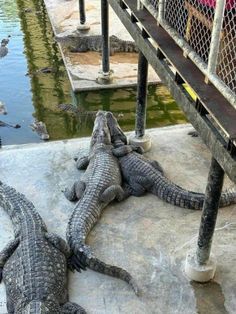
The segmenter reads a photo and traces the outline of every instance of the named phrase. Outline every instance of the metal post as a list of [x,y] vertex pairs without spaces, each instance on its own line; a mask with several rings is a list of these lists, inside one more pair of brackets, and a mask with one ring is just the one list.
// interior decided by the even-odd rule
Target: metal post
[[84,0],[79,0],[79,8],[80,22],[79,26],[76,28],[79,30],[86,30],[90,29],[90,27],[86,22],[86,18],[85,5]]
[[143,137],[145,133],[146,117],[147,92],[147,88],[148,66],[148,62],[144,55],[143,55],[141,51],[139,52],[138,69],[137,97],[136,112],[136,121],[135,130],[135,134],[136,138]]
[[159,0],[158,7],[158,24],[160,24],[164,18],[164,7],[165,1],[163,0]]
[[101,0],[101,23],[102,43],[102,71],[98,74],[100,74],[97,80],[98,83],[103,84],[107,84],[111,83],[112,80],[110,68],[110,57],[109,59],[110,51],[109,29],[109,5],[107,0]]
[[144,152],[150,150],[151,146],[151,139],[149,135],[145,133],[146,117],[147,95],[147,90],[148,68],[148,62],[146,58],[141,51],[139,51],[138,70],[137,94],[136,113],[135,130],[135,134],[129,137],[129,143],[134,146],[138,147],[142,147]]
[[138,0],[137,3],[137,10],[142,10],[143,8],[143,2],[142,4],[141,0]]
[[85,24],[86,20],[85,7],[84,0],[79,0],[79,6],[80,20],[80,24],[83,24],[81,25]]
[[210,255],[212,241],[214,233],[218,210],[221,194],[223,183],[224,175],[224,171],[218,163],[213,157],[211,163],[206,190],[200,226],[197,246],[197,250],[191,251],[187,254],[185,266],[185,271],[189,278],[196,281],[201,282],[207,282],[213,278],[216,270],[216,261],[214,256]]
[[224,15],[226,0],[217,0],[216,3],[213,25],[211,40],[209,56],[208,63],[207,74],[205,80],[206,84],[209,81],[208,74],[215,74],[216,72],[217,63],[220,45],[221,35],[222,28]]
[[213,157],[212,159],[208,179],[205,195],[205,199],[202,214],[199,232],[197,250],[196,257],[197,255],[197,260],[199,264],[205,264],[209,260],[212,241],[213,236],[217,217],[221,193],[223,184],[224,176],[224,171],[218,163]]

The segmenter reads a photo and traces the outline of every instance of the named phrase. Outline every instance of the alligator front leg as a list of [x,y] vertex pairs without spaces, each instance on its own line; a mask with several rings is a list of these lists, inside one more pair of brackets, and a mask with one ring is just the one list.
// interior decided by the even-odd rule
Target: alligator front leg
[[69,302],[65,303],[62,307],[62,313],[65,314],[86,314],[86,311],[79,305],[75,303]]
[[5,264],[10,257],[16,249],[20,242],[20,239],[18,238],[13,239],[15,240],[10,241],[7,245],[0,253],[0,283],[2,280],[2,274],[3,268]]
[[89,161],[89,157],[87,156],[83,156],[79,158],[75,157],[74,160],[76,161],[76,165],[77,169],[82,170],[86,170],[87,166],[88,168]]
[[119,201],[123,200],[125,198],[125,194],[123,190],[120,185],[113,185],[109,187],[101,194],[100,199],[101,201],[105,203],[109,203],[116,198]]
[[70,189],[68,188],[65,189],[64,194],[67,199],[71,201],[74,201],[79,200],[82,196],[85,190],[86,186],[85,182],[81,181],[78,181],[74,183]]
[[117,148],[113,148],[112,151],[113,155],[118,158],[121,157],[122,157],[132,152],[133,150],[132,146],[128,145],[125,145]]

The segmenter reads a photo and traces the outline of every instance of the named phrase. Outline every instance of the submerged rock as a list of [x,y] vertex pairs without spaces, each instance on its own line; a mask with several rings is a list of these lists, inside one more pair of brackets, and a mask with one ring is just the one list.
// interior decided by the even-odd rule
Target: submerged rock
[[0,58],[2,58],[6,56],[8,52],[8,49],[6,45],[7,44],[1,43],[0,50]]
[[6,107],[3,102],[0,101],[0,114],[2,114],[6,115],[7,114],[7,110]]

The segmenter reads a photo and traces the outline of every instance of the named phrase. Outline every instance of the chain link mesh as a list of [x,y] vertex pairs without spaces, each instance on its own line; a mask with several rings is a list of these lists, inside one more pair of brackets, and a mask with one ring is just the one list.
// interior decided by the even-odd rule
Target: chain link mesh
[[199,0],[167,0],[165,3],[165,18],[168,23],[184,38],[193,49],[203,60],[206,64],[208,61],[211,38],[212,29],[214,16],[214,9],[209,7],[203,6]]
[[226,8],[224,18],[220,48],[218,62],[217,70],[217,74],[228,87],[236,94],[236,15],[235,8],[230,10]]
[[[164,19],[170,26],[176,30],[180,37],[184,39],[192,48],[199,57],[207,64],[209,56],[215,10],[215,2],[223,0],[164,0]],[[236,0],[226,0],[226,6],[223,24],[220,36],[220,47],[216,72],[219,78],[236,94],[236,7]],[[154,16],[157,16],[159,0],[140,0]]]

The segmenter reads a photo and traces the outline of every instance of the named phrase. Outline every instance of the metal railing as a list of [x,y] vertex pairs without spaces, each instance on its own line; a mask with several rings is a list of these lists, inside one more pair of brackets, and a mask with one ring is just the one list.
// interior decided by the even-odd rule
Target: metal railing
[[185,56],[191,59],[206,77],[206,82],[211,82],[236,109],[236,4],[234,0],[142,0],[138,0],[138,9],[142,10],[144,7],[154,16],[157,21],[169,34],[182,49]]

